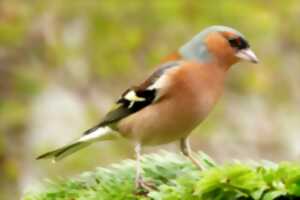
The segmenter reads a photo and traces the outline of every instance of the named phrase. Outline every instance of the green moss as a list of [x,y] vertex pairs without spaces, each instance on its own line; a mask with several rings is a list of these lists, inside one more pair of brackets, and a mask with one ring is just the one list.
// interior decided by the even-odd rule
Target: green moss
[[244,199],[255,200],[294,199],[300,198],[300,165],[293,163],[281,163],[277,164],[267,161],[260,162],[242,163],[236,162],[223,165],[216,165],[210,158],[203,154],[196,155],[207,165],[207,170],[203,171],[199,171],[195,166],[182,156],[166,152],[158,154],[147,155],[143,157],[143,166],[146,179],[156,185],[157,190],[152,191],[146,195],[137,195],[134,189],[134,161],[129,160],[113,165],[109,168],[99,168],[92,172],[85,172],[76,178],[64,180],[64,179],[49,182],[45,184],[45,188],[38,192],[29,192],[24,196],[23,200],[91,200],[102,199],[100,200],[119,199],[168,200],[178,200],[183,199],[192,200],[197,199],[220,200],[235,199],[240,200]]

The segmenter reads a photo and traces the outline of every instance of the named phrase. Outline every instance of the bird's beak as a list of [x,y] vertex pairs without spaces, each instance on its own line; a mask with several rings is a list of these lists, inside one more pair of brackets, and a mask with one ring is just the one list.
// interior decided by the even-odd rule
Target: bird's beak
[[253,63],[258,63],[259,61],[257,57],[253,51],[249,48],[240,50],[234,55],[237,55],[235,56],[243,60],[249,61]]

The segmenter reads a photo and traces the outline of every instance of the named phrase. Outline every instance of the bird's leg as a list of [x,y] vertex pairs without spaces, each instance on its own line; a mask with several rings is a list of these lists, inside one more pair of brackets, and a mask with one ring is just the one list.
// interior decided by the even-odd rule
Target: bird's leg
[[135,184],[136,188],[139,188],[140,187],[142,182],[143,182],[142,172],[141,161],[141,146],[140,144],[136,144],[135,148],[136,160],[136,175]]
[[142,174],[141,157],[141,144],[137,143],[135,147],[136,161],[136,174],[135,185],[136,189],[143,189],[147,191],[150,191],[154,188],[151,185],[146,183],[143,178]]
[[183,138],[180,140],[180,144],[181,152],[193,162],[200,170],[204,170],[205,168],[202,164],[202,163],[198,161],[198,160],[193,157],[188,138]]

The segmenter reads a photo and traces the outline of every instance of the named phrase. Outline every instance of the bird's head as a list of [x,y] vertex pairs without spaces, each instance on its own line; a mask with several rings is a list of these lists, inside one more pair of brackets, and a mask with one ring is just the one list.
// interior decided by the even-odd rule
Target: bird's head
[[244,60],[256,63],[259,61],[253,51],[250,49],[250,45],[242,34],[236,30],[232,28],[224,26],[212,26],[205,29],[199,33],[193,38],[183,46],[179,50],[179,54],[183,59],[196,60],[203,62],[217,61],[221,64],[230,65],[234,64],[240,60]]

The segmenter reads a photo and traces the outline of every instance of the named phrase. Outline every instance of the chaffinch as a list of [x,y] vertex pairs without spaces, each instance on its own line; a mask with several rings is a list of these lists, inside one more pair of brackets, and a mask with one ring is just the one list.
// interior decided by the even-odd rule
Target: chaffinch
[[55,160],[59,160],[80,149],[98,141],[109,140],[119,136],[124,137],[134,142],[137,163],[136,168],[136,186],[147,188],[147,184],[143,181],[140,162],[141,148],[144,145],[157,145],[179,140],[182,153],[186,156],[200,168],[203,168],[200,162],[193,157],[188,140],[189,133],[200,123],[205,119],[216,103],[223,91],[224,81],[229,67],[241,60],[246,60],[255,63],[259,62],[254,53],[249,49],[249,44],[241,33],[231,28],[223,26],[211,26],[199,33],[193,38],[185,44],[176,52],[167,57],[161,65],[159,65],[152,75],[138,86],[131,87],[123,93],[112,110],[107,113],[102,122],[90,129],[84,132],[82,136],[75,142],[39,156],[37,159],[52,158]]

